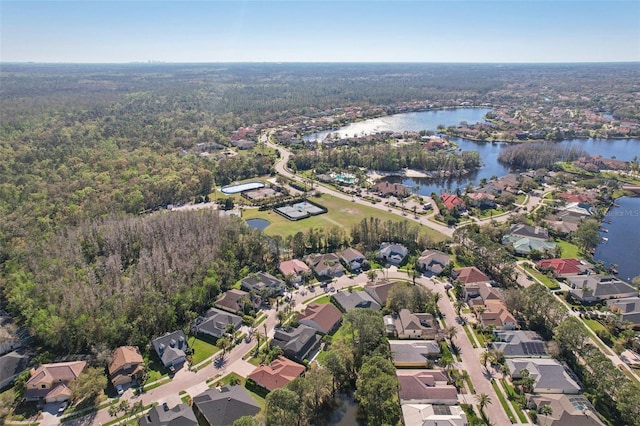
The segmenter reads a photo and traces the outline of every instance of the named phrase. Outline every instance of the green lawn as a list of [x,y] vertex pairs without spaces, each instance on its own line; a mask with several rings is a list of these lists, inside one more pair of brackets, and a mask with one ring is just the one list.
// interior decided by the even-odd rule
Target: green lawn
[[561,249],[561,258],[579,258],[581,255],[579,248],[575,245],[571,243],[564,241],[557,241],[557,246]]
[[507,402],[504,397],[504,396],[502,392],[495,381],[492,378],[491,383],[502,407],[509,419],[510,419],[511,423],[516,423],[516,421],[511,411]]
[[595,320],[587,319],[583,319],[583,322],[590,328],[595,332],[598,332],[598,330],[606,331],[606,329],[599,321]]
[[523,268],[528,274],[533,276],[536,278],[548,288],[551,290],[555,290],[560,288],[560,287],[556,280],[548,277],[537,270],[533,268]]
[[214,345],[210,343],[192,336],[188,340],[189,347],[193,349],[192,360],[192,365],[196,365],[208,358],[220,350]]
[[331,303],[330,297],[332,297],[328,294],[326,294],[315,300],[314,299],[314,303],[320,304],[324,304]]
[[[284,237],[295,234],[300,231],[304,232],[310,228],[329,228],[335,226],[342,228],[349,233],[352,226],[358,224],[365,218],[374,217],[378,218],[381,222],[407,220],[395,214],[328,195],[324,194],[319,198],[311,197],[310,201],[321,205],[328,209],[327,213],[292,222],[271,210],[261,211],[257,209],[244,209],[243,214],[243,219],[262,218],[272,223],[264,229],[267,235],[280,235]],[[444,235],[427,227],[421,227],[422,231],[436,242],[446,239]]]
[[520,397],[515,388],[508,382],[502,378],[501,383],[506,392],[509,399],[521,423],[526,423],[527,419],[518,402],[517,401]]
[[474,338],[473,337],[472,333],[469,329],[469,327],[468,325],[464,325],[463,327],[464,331],[473,347],[473,348],[477,348],[478,347]]

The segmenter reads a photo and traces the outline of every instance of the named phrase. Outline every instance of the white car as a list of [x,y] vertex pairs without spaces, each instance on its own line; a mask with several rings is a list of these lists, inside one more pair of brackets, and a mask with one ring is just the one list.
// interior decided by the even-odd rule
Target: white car
[[58,415],[61,415],[67,408],[70,402],[66,401],[61,404],[61,405],[58,409]]
[[124,387],[123,389],[122,385],[116,385],[116,390],[118,394],[118,395],[122,395],[124,392]]

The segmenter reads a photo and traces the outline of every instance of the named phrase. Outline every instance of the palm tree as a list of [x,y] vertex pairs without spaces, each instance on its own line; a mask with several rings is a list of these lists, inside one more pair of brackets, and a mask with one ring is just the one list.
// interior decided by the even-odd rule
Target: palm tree
[[[551,406],[547,404],[546,405],[542,405],[539,410],[539,414],[545,416],[549,417],[550,418],[546,419],[544,419],[546,424],[549,424],[553,421],[550,417],[552,414],[553,414],[553,410]],[[542,424],[539,417],[538,420],[538,424]],[[550,423],[547,423],[547,419]]]
[[461,312],[465,305],[465,303],[464,301],[460,299],[456,299],[456,300],[454,303],[454,307],[456,311],[457,316],[459,317],[461,316]]
[[451,326],[446,329],[446,334],[449,340],[452,340],[457,334],[458,330],[455,326]]
[[487,394],[484,393],[480,394],[474,395],[479,406],[481,413],[484,414],[483,409],[488,405],[492,404],[492,403],[491,399]]
[[216,342],[216,346],[219,347],[222,351],[222,356],[223,358],[226,353],[227,349],[229,349],[231,345],[231,343],[228,338],[224,337],[220,337]]
[[375,282],[377,278],[377,271],[373,269],[372,269],[367,272],[367,276],[371,282]]
[[490,355],[488,350],[483,352],[480,355],[480,362],[484,365],[485,369],[487,368],[487,364],[490,359]]

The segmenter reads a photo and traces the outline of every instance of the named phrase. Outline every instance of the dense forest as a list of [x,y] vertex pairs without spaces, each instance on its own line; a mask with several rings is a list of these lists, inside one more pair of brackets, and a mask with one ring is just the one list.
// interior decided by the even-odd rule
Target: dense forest
[[520,169],[527,169],[550,168],[557,162],[570,162],[584,156],[588,156],[588,153],[579,147],[575,146],[564,147],[551,143],[528,143],[508,146],[501,150],[498,156],[499,161],[513,167]]
[[[3,64],[0,74],[0,255],[2,299],[0,308],[6,308],[23,322],[50,348],[63,353],[85,350],[95,342],[143,344],[151,335],[183,324],[208,305],[213,297],[244,273],[256,270],[272,261],[264,238],[235,221],[219,219],[208,213],[138,216],[140,212],[208,195],[216,185],[272,172],[273,157],[250,151],[231,157],[204,157],[191,153],[198,143],[216,143],[228,148],[237,128],[251,126],[256,130],[278,126],[293,117],[317,118],[346,107],[374,107],[382,113],[394,113],[413,101],[437,108],[464,105],[507,105],[536,104],[543,96],[551,98],[558,107],[574,108],[584,106],[612,114],[617,119],[639,119],[640,107],[632,95],[639,90],[635,64],[598,65],[312,64],[151,64],[103,65]],[[327,164],[347,164],[391,170],[398,166],[457,173],[477,166],[477,158],[467,153],[436,156],[403,148],[383,153],[370,148],[368,155],[347,149],[324,154]],[[346,239],[324,238],[322,246],[313,232],[291,241],[302,251],[343,245]],[[380,243],[363,229],[350,236],[368,248]],[[299,154],[300,168],[308,168],[311,158]]]
[[328,169],[332,168],[343,169],[351,167],[363,167],[369,170],[398,171],[405,168],[428,171],[441,172],[448,176],[459,176],[481,167],[480,155],[474,151],[455,152],[451,153],[443,152],[431,152],[425,149],[418,143],[409,145],[391,146],[387,144],[379,145],[369,145],[353,147],[344,147],[337,149],[316,150],[296,153],[290,160],[292,165],[298,170],[308,170],[316,168]]

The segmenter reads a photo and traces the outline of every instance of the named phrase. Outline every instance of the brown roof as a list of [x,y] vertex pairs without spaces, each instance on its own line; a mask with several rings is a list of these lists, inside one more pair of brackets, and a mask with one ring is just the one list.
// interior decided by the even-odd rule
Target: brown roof
[[284,261],[280,263],[279,268],[280,271],[285,277],[290,274],[296,276],[303,272],[310,272],[310,268],[306,264],[300,260],[296,259],[292,259],[290,260]]
[[399,283],[395,281],[383,280],[375,282],[369,282],[365,285],[364,290],[374,298],[378,302],[382,305],[385,305],[390,291],[392,287]]
[[247,376],[261,386],[271,391],[272,390],[284,387],[290,382],[301,375],[305,371],[305,367],[286,358],[280,356],[268,366],[262,366],[258,367],[251,373]]
[[122,368],[127,365],[134,364],[140,364],[144,362],[138,348],[133,346],[121,346],[116,349],[113,354],[112,359],[108,367],[109,374],[112,375]]
[[478,269],[474,266],[470,267],[467,267],[454,270],[457,274],[456,280],[459,280],[462,284],[466,284],[480,282],[486,282],[490,281],[489,277],[488,277]]
[[455,386],[447,384],[447,376],[442,370],[397,370],[397,374],[400,385],[399,394],[401,400],[457,400],[457,391]]
[[26,384],[28,388],[33,385],[37,385],[41,383],[65,382],[69,382],[77,378],[87,365],[86,361],[75,361],[73,362],[67,362],[47,364],[43,364],[34,371]]
[[231,289],[226,292],[216,301],[215,305],[224,309],[236,312],[242,309],[242,306],[240,306],[239,301],[242,297],[250,297],[249,293],[242,290]]
[[329,303],[324,304],[310,303],[303,312],[298,315],[297,320],[300,323],[305,320],[310,321],[318,325],[321,332],[327,333],[341,320],[342,316],[341,312],[336,307]]

